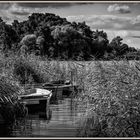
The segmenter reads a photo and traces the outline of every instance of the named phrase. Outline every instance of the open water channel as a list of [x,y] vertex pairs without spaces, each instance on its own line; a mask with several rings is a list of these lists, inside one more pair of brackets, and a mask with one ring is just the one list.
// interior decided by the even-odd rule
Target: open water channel
[[80,116],[78,113],[77,107],[78,103],[75,99],[69,98],[65,98],[62,100],[58,100],[57,103],[51,103],[50,106],[50,111],[48,119],[44,110],[44,112],[40,112],[33,114],[28,114],[26,118],[22,119],[16,121],[14,125],[10,126],[11,125],[6,126],[2,125],[0,127],[0,137],[76,137],[77,133],[77,130],[78,126],[76,122]]

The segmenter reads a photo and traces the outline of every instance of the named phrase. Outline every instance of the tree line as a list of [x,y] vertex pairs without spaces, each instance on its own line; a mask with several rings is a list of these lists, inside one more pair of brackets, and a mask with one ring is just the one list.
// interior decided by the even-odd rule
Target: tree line
[[107,33],[102,30],[101,31],[97,30],[93,31],[88,25],[86,25],[85,21],[76,23],[77,22],[70,22],[65,19],[67,18],[61,18],[61,17],[51,13],[32,13],[26,21],[20,22],[18,20],[14,20],[11,25],[5,23],[0,17],[0,51],[6,55],[12,52],[20,54],[28,54],[33,53],[37,55],[51,59],[70,60],[90,60],[94,59],[99,60],[105,60],[120,59],[124,58],[129,59],[139,59],[139,50],[129,46],[123,42],[123,38],[117,36],[110,41],[108,39]]

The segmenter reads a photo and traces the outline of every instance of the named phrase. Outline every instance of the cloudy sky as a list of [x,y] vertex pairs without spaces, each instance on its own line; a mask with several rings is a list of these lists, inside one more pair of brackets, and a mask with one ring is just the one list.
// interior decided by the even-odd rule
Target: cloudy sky
[[26,20],[31,13],[35,12],[46,13],[46,12],[50,13],[54,13],[59,16],[67,18],[67,20],[72,22],[73,21],[80,22],[85,21],[87,25],[88,25],[94,30],[98,29],[101,30],[103,29],[108,35],[109,40],[118,35],[124,38],[123,42],[128,44],[130,46],[140,49],[140,3],[113,3],[109,2],[96,3],[95,2],[87,3],[81,2],[83,3],[73,3],[75,2],[67,3],[62,3],[58,2],[50,3],[25,3],[13,2],[11,3],[0,3],[0,15],[3,19],[5,21],[10,24],[11,24],[14,19],[16,19],[20,21]]

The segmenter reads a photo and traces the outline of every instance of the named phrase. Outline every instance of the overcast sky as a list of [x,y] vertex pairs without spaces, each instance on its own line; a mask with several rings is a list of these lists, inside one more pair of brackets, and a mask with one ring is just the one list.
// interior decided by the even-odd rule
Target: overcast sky
[[26,20],[31,13],[35,12],[46,13],[46,12],[51,13],[67,18],[68,21],[73,21],[80,22],[85,21],[87,25],[89,25],[93,30],[97,29],[101,30],[102,29],[106,32],[107,32],[109,40],[118,35],[124,38],[123,42],[128,44],[130,46],[140,49],[140,3],[94,3],[62,3],[58,2],[52,3],[23,3],[19,2],[15,3],[8,3],[4,2],[6,3],[0,3],[0,15],[3,19],[5,21],[8,23],[12,23],[13,20],[16,19],[20,21]]

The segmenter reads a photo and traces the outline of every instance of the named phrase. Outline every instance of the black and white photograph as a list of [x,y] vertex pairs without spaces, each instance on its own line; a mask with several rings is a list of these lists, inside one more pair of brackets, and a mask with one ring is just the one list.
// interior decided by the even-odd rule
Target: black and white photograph
[[59,138],[127,138],[140,138],[140,2],[128,1],[61,1],[1,1],[0,4],[0,138]]

